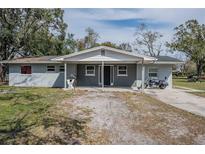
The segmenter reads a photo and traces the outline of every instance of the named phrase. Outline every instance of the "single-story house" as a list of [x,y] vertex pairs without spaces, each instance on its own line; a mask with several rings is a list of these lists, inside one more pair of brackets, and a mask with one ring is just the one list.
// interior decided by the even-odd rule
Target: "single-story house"
[[142,55],[132,52],[125,51],[109,47],[103,46],[93,48],[63,56],[49,56],[35,57],[19,58],[8,61],[3,61],[2,63],[9,63],[9,86],[21,86],[25,87],[29,86],[42,87],[58,87],[67,88],[68,86],[66,81],[75,77],[77,86],[98,86],[102,87],[106,86],[123,87],[139,87],[144,88],[144,83],[146,79],[150,78],[167,79],[169,85],[168,88],[172,88],[172,65],[183,62],[178,59],[166,56],[153,57]]

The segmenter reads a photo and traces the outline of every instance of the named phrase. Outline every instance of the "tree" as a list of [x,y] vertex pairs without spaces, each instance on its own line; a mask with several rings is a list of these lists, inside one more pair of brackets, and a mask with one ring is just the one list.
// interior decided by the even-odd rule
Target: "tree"
[[118,49],[119,47],[114,43],[108,41],[106,42],[100,43],[99,46],[105,46],[109,47],[116,48]]
[[99,45],[97,42],[100,37],[98,33],[93,30],[93,29],[89,27],[85,29],[86,34],[84,38],[78,39],[76,40],[77,46],[77,51],[81,51],[82,50],[91,48]]
[[122,43],[119,45],[116,44],[108,41],[107,42],[99,43],[98,46],[105,46],[114,48],[123,50],[131,52],[132,50],[132,46],[128,43]]
[[200,25],[197,20],[189,20],[175,28],[176,34],[175,32],[174,37],[171,43],[167,43],[167,46],[170,47],[171,50],[175,51],[179,51],[185,53],[190,59],[196,63],[197,73],[198,77],[200,77],[204,66],[205,66],[205,26],[204,24]]
[[127,51],[132,52],[132,46],[128,43],[122,43],[119,45],[119,49]]
[[61,55],[64,47],[65,35],[65,30],[67,26],[64,22],[63,17],[63,10],[59,9],[35,9],[28,8],[24,9],[0,9],[0,56],[1,60],[6,60],[11,59],[17,55],[25,56],[34,55],[49,55],[53,54],[57,55]]
[[84,39],[78,39],[76,40],[77,44],[77,51],[81,51],[87,48],[85,48],[85,43]]
[[135,34],[134,33],[135,39],[134,46],[136,51],[140,53],[141,53],[152,56],[159,56],[162,50],[162,42],[161,44],[160,39],[164,36],[158,32],[151,31],[145,24],[140,24],[142,25],[137,26]]
[[68,33],[65,43],[64,50],[64,54],[66,54],[78,51],[78,41],[74,39],[74,34]]
[[[9,60],[13,58],[18,55],[23,56],[56,55],[62,55],[64,51],[65,39],[65,34],[66,36],[65,30],[67,26],[64,22],[63,17],[63,10],[59,9],[35,9],[27,8],[21,9],[15,8],[17,9],[0,9],[0,60]],[[4,66],[3,73],[3,77],[5,77],[7,69],[7,65]]]
[[89,48],[95,47],[98,39],[100,38],[99,34],[92,29],[92,28],[89,27],[85,29],[85,30],[87,34],[84,39],[85,47],[86,49]]
[[183,70],[182,71],[183,73],[188,75],[189,73],[189,75],[194,73],[195,71],[196,73],[196,66],[194,62],[189,60],[188,59],[185,63],[184,65],[183,63]]

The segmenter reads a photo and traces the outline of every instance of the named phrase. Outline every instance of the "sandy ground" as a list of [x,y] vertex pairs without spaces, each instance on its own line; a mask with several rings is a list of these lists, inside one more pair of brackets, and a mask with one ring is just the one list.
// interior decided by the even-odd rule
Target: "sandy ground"
[[205,117],[205,98],[203,97],[198,96],[188,93],[189,91],[181,89],[176,89],[172,88],[174,89],[167,89],[163,90],[159,89],[146,89],[145,92],[150,95],[166,103],[174,106],[187,111],[198,115],[203,116]]
[[[103,92],[101,90],[97,91],[90,91],[86,94],[80,96],[76,98],[71,102],[75,105],[76,105],[81,108],[84,107],[92,110],[92,119],[90,123],[89,122],[89,126],[92,130],[92,138],[95,140],[94,138],[98,138],[99,132],[103,135],[101,136],[107,138],[101,143],[104,144],[108,144],[106,143],[113,144],[157,144],[152,139],[146,136],[145,136],[139,132],[133,130],[131,125],[134,121],[133,120],[133,115],[127,107],[125,102],[121,99],[115,96],[115,93],[111,92]],[[100,141],[97,141],[97,145],[98,143]]]
[[99,90],[89,91],[86,90],[78,92],[73,98],[66,101],[68,107],[70,105],[74,107],[69,115],[79,119],[89,119],[87,133],[88,139],[80,144],[205,144],[205,121],[203,117],[195,115],[167,104],[149,96],[148,95],[134,92],[127,92],[125,91],[121,92],[103,91]]

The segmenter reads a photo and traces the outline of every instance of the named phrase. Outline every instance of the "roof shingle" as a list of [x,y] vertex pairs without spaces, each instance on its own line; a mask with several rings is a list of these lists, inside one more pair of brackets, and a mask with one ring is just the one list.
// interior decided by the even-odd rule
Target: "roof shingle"
[[184,62],[176,58],[168,56],[158,56],[155,58],[159,59],[156,61],[161,62]]

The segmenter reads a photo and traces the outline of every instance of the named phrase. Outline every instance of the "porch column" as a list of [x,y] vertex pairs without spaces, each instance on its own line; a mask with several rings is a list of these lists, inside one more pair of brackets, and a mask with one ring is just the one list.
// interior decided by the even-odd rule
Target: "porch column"
[[101,77],[102,89],[104,88],[104,61],[102,61],[101,73]]
[[142,60],[142,90],[144,90],[145,76],[145,71],[144,60]]
[[138,65],[136,61],[136,87],[134,88],[138,88],[138,75],[137,70],[138,72]]
[[64,87],[66,90],[67,86],[67,63],[64,63]]

